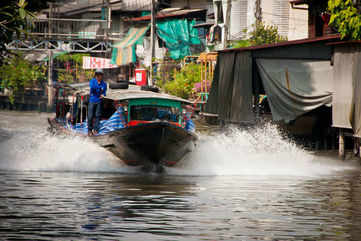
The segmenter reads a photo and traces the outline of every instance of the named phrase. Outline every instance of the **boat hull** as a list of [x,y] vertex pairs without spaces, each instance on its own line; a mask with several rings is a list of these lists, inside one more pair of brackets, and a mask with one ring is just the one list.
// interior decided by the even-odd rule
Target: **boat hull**
[[[157,122],[153,123],[148,123],[129,127],[122,129],[103,135],[87,137],[83,135],[111,152],[127,165],[134,166],[146,165],[150,163],[159,164],[170,167],[176,165],[187,153],[191,152],[194,148],[197,137],[194,133],[189,132],[182,128],[171,124],[167,122]],[[65,128],[54,120],[49,120],[51,129],[57,133],[61,132],[61,133],[74,135],[73,132]]]

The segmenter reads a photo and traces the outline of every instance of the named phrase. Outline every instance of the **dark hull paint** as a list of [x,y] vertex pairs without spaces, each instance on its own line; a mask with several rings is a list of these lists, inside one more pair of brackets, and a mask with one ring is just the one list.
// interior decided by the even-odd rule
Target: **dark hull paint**
[[[197,136],[180,127],[175,126],[165,122],[156,122],[129,127],[103,135],[99,136],[86,137],[90,139],[111,152],[125,163],[128,165],[134,166],[145,165],[150,162],[156,164],[160,164],[166,166],[174,166],[189,152],[193,150]],[[53,119],[54,120],[49,120],[50,128],[56,133],[60,133],[68,135],[74,135],[74,133],[64,127]],[[78,134],[84,137],[85,135]]]

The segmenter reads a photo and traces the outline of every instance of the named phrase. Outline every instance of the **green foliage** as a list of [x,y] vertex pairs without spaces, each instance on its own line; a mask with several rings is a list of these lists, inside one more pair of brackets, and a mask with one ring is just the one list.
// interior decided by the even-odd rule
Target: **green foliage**
[[[22,34],[27,35],[27,31],[26,30],[33,26],[33,20],[35,16],[33,12],[47,7],[47,2],[53,2],[56,0],[1,0],[0,3],[0,51],[6,51],[5,44],[11,42],[15,34],[18,36]],[[0,65],[3,58],[3,56],[0,56]]]
[[[248,34],[250,35],[249,39],[240,40],[234,41],[231,43],[230,48],[240,48],[259,45],[276,43],[278,42],[287,41],[287,37],[284,37],[278,34],[278,28],[275,26],[270,25],[266,25],[262,22],[257,22],[257,23],[253,25],[253,31]],[[247,33],[247,30],[243,31]]]
[[5,50],[5,44],[10,42],[12,39],[14,34],[19,35],[22,33],[26,34],[26,29],[31,26],[31,21],[34,16],[31,12],[26,9],[28,3],[24,0],[14,1],[16,0],[12,0],[8,1],[3,1],[0,4],[0,51]]
[[163,88],[167,93],[184,98],[189,98],[192,92],[193,87],[194,89],[194,84],[201,81],[200,78],[200,73],[201,67],[197,64],[191,63],[186,65],[179,71],[174,72],[174,80],[166,82],[163,86]]
[[240,48],[247,47],[251,46],[251,42],[248,40],[236,40],[238,41],[234,41],[232,42],[230,47],[233,48]]
[[353,5],[353,0],[328,0],[328,10],[330,11],[331,15],[329,24],[337,28],[341,36],[341,39],[348,38],[348,39],[361,40],[361,16],[358,9]]
[[82,65],[83,61],[82,61],[84,56],[90,56],[90,54],[85,54],[80,53],[76,54],[66,54],[60,55],[54,58],[62,62],[71,61],[76,64]]
[[278,28],[275,26],[270,25],[266,25],[262,22],[257,22],[254,26],[253,24],[254,29],[251,33],[250,31],[250,36],[249,40],[252,46],[259,45],[275,43],[285,41],[287,41],[287,37],[284,37],[278,34]]
[[70,69],[62,68],[64,69],[58,69],[58,81],[64,83],[70,84],[75,82],[79,82],[80,79],[87,80],[88,80],[93,77],[95,71],[91,70],[83,70],[82,68],[83,60],[83,56],[91,56],[88,54],[82,54],[78,53],[80,54],[65,54],[55,57],[55,60],[59,62],[63,67],[65,63],[69,63],[70,67]]
[[25,88],[37,87],[46,79],[45,70],[41,66],[35,65],[24,59],[24,57],[20,54],[16,54],[8,58],[7,58],[4,64],[0,66],[0,79],[2,80],[1,85],[2,88],[8,88],[11,92],[10,99],[13,103],[14,99],[14,96],[21,93]]

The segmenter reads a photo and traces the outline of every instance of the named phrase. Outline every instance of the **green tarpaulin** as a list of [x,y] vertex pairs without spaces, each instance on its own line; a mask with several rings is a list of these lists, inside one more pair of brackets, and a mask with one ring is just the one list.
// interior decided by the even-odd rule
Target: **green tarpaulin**
[[111,64],[115,64],[120,66],[123,65],[127,65],[127,64],[136,62],[136,58],[135,47],[136,44],[141,44],[143,43],[143,39],[145,34],[149,28],[149,26],[145,26],[147,27],[135,28],[131,28],[128,32],[127,36],[121,41],[113,45]]
[[180,59],[186,56],[191,54],[190,45],[198,45],[201,43],[198,36],[198,30],[192,27],[195,25],[195,20],[189,21],[186,19],[172,19],[170,20],[162,21],[157,22],[156,27],[157,25],[157,35],[165,42],[166,46],[169,50],[171,59]]

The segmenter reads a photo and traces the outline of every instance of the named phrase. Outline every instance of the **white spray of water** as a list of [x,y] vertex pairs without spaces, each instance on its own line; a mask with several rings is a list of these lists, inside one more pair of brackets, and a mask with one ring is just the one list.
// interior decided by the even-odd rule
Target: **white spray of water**
[[[249,130],[230,129],[225,133],[207,136],[202,136],[195,150],[187,156],[179,166],[174,168],[166,168],[166,172],[171,175],[237,175],[258,176],[262,175],[301,176],[310,176],[327,175],[333,172],[353,168],[352,166],[338,163],[331,160],[321,161],[313,155],[298,147],[293,143],[282,137],[275,125],[267,124],[262,127]],[[123,173],[138,172],[139,168],[126,167],[110,153],[85,138],[77,137],[61,137],[51,136],[47,133],[34,131],[30,132],[21,131],[14,134],[6,141],[0,142],[0,169],[30,171],[63,171],[86,172],[119,172]]]
[[313,155],[282,136],[278,128],[274,125],[267,123],[264,126],[250,130],[230,129],[225,133],[219,134],[212,136],[202,136],[198,146],[196,150],[186,157],[181,167],[167,170],[174,175],[236,175],[259,176],[310,176],[328,175],[334,172],[356,168],[352,163],[341,163],[334,160]]
[[6,155],[1,154],[0,161],[0,169],[30,171],[63,171],[86,172],[130,172],[133,170],[125,166],[110,153],[96,144],[82,137],[62,137],[52,136],[47,133],[42,133],[38,134],[32,133],[16,133],[9,141],[2,143],[0,151]]

